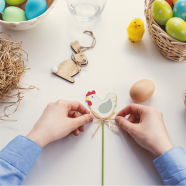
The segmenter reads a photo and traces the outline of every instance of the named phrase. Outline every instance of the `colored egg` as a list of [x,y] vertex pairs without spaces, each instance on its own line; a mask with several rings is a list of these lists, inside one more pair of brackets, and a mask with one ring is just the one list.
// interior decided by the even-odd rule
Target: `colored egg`
[[46,0],[47,2],[47,10],[49,8],[54,1],[52,0]]
[[26,0],[5,0],[7,4],[8,3],[10,5],[18,5],[24,2]]
[[2,17],[4,21],[13,22],[19,22],[26,21],[27,19],[25,12],[21,9],[17,7],[11,6],[7,7],[3,12]]
[[173,0],[173,4],[176,5],[174,4],[178,1],[177,0]]
[[173,13],[174,17],[178,17],[186,21],[186,0],[178,0],[174,6],[173,11]]
[[29,20],[32,19],[33,19],[39,16],[45,12],[47,8],[47,4],[46,0],[28,0],[27,4],[26,5],[25,12],[26,10],[26,15]]
[[171,6],[172,6],[173,0],[164,0]]
[[186,23],[183,19],[174,17],[174,18],[171,19],[167,22],[166,27],[166,32],[172,37],[177,40],[182,41],[186,41]]
[[140,103],[138,102],[143,102],[148,100],[153,94],[155,90],[155,86],[153,82],[152,81],[147,79],[143,79],[143,80],[138,81],[131,87],[130,92],[130,96],[132,99],[134,101]]
[[0,13],[3,12],[3,11],[5,7],[5,1],[4,0],[0,0]]
[[152,7],[152,14],[155,21],[160,25],[165,25],[168,20],[173,17],[173,12],[171,6],[164,0],[155,0]]

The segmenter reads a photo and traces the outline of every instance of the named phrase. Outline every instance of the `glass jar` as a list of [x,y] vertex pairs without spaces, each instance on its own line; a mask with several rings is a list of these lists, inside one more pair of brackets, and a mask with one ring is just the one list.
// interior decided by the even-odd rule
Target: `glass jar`
[[100,15],[103,11],[105,7],[106,3],[107,0],[67,0],[67,4],[70,11],[73,16],[74,16],[79,20],[83,22],[88,22],[93,20]]

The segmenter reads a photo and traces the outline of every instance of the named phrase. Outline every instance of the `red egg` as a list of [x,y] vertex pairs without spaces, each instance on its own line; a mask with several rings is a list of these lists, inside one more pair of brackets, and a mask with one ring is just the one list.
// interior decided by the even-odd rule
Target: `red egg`
[[170,6],[172,6],[173,0],[164,0],[168,3],[169,3]]

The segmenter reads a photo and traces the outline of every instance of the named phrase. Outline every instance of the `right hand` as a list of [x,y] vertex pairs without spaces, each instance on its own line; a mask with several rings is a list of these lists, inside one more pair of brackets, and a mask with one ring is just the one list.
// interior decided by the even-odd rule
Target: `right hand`
[[[154,109],[153,107],[140,105],[136,104],[131,104],[125,108],[118,113],[116,119],[116,121],[119,125],[122,128],[131,135],[134,140],[142,147],[148,150],[154,154],[157,157],[163,154],[173,148],[173,145],[172,145],[165,126],[162,113],[159,111]],[[128,119],[124,117],[128,115],[130,115]]]

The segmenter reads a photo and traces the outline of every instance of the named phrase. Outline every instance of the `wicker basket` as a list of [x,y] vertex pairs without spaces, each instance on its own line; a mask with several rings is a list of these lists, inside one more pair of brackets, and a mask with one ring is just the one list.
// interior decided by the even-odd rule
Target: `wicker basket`
[[182,61],[186,60],[186,42],[181,42],[170,37],[154,20],[152,16],[152,10],[151,10],[153,3],[156,0],[145,0],[145,13],[146,19],[150,33],[151,37],[155,44],[158,49],[165,57],[174,61]]

